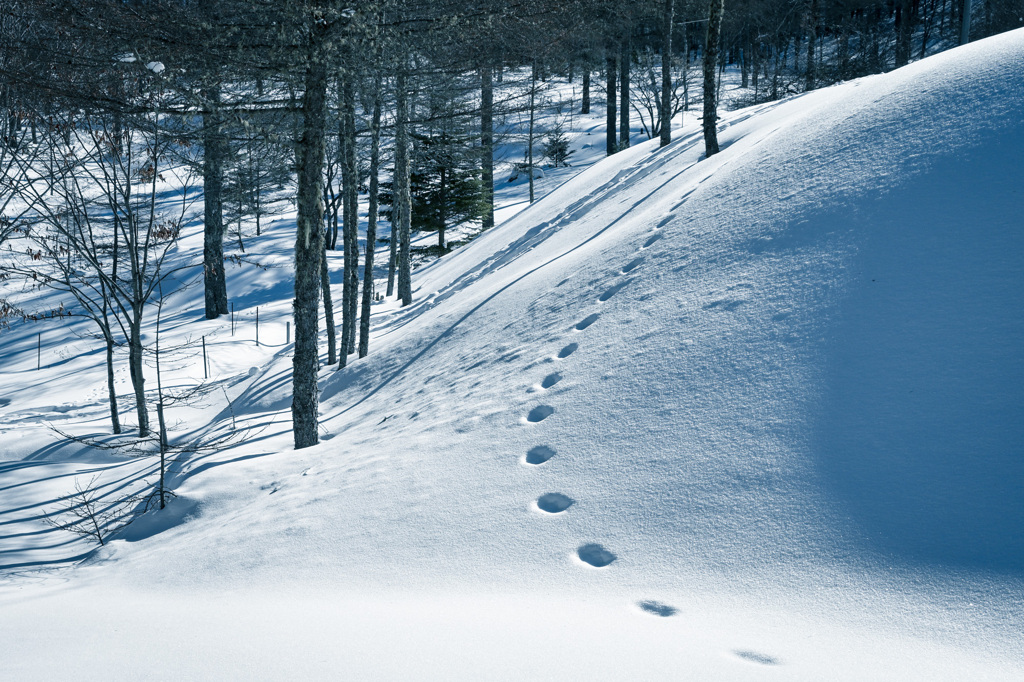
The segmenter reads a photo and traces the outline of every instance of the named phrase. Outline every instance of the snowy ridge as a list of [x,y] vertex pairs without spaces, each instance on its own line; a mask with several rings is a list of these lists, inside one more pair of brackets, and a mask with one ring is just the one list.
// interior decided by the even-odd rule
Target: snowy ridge
[[[721,123],[722,153],[706,160],[698,133],[683,134],[665,150],[652,140],[596,164],[511,220],[415,274],[413,307],[378,306],[371,357],[322,374],[323,443],[292,452],[287,417],[290,360],[285,348],[229,388],[240,418],[279,416],[251,442],[180,465],[171,519],[116,541],[75,570],[0,586],[0,635],[17,653],[0,661],[0,678],[45,679],[64,663],[46,661],[46,631],[63,638],[83,680],[150,672],[153,677],[294,678],[344,675],[359,679],[660,679],[1016,679],[1024,673],[1018,635],[1024,626],[1023,458],[1024,236],[1020,228],[1020,153],[1024,146],[1024,31],[1016,31],[923,60],[900,70],[727,115]],[[144,629],[154,610],[164,615],[155,632]]]

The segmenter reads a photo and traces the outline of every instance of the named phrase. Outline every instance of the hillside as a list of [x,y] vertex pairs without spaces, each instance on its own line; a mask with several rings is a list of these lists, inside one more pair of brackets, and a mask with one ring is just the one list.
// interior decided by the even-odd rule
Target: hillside
[[[940,54],[895,71],[726,115],[721,124],[722,153],[705,160],[700,133],[687,129],[665,150],[646,142],[596,164],[500,226],[414,274],[414,306],[377,305],[371,356],[321,373],[323,443],[293,452],[288,422],[290,359],[281,331],[290,306],[286,269],[244,275],[228,287],[264,311],[271,348],[251,353],[222,334],[214,372],[233,404],[218,396],[175,415],[195,434],[227,429],[234,418],[253,429],[244,444],[175,461],[171,483],[179,498],[73,568],[40,571],[40,563],[90,551],[28,517],[71,489],[71,474],[92,468],[111,482],[136,480],[154,466],[150,459],[121,461],[58,443],[40,422],[57,408],[102,428],[103,396],[85,381],[75,399],[53,396],[75,376],[100,376],[99,354],[76,358],[37,381],[28,369],[34,334],[11,335],[3,348],[22,363],[2,378],[5,448],[0,519],[23,530],[2,538],[10,567],[0,586],[0,676],[6,679],[111,678],[595,679],[1010,680],[1023,676],[1024,580],[1024,417],[1024,248],[1020,155],[1024,142],[1024,30]],[[195,317],[195,290],[182,292],[166,323],[174,336],[208,333]],[[293,226],[281,221],[266,240],[264,258],[286,260]],[[183,382],[197,370],[184,364],[170,374]]]

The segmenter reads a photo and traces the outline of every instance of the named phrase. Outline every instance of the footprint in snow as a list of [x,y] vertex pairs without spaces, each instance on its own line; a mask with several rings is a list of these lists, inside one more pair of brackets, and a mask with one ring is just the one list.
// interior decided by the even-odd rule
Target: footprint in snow
[[718,299],[702,306],[704,310],[712,310],[716,309],[730,311],[735,310],[747,301],[743,299],[729,298]]
[[571,498],[559,493],[546,493],[538,498],[535,505],[542,511],[552,514],[557,514],[563,512],[571,506],[574,502]]
[[631,280],[626,280],[611,287],[601,294],[598,299],[600,302],[604,302],[608,300],[616,294],[622,289],[631,283]]
[[593,313],[582,320],[576,324],[574,328],[578,331],[584,330],[590,326],[597,321],[600,315],[596,313]]
[[643,256],[635,259],[626,265],[621,269],[621,274],[627,274],[639,266],[644,261]]
[[553,407],[546,405],[541,405],[532,409],[526,418],[528,422],[533,423],[541,422],[556,411]]
[[644,244],[642,248],[648,248],[661,239],[662,239],[663,235],[659,233],[656,233],[650,237]]
[[771,656],[748,650],[734,650],[733,654],[742,659],[747,661],[764,665],[779,665],[781,661]]
[[551,459],[556,454],[555,450],[545,445],[532,447],[527,453],[525,458],[526,464],[539,465],[544,463]]
[[652,600],[638,602],[638,606],[645,612],[662,617],[669,617],[674,615],[679,611],[676,608],[666,604]]
[[577,553],[580,560],[589,565],[598,568],[603,568],[615,561],[617,557],[602,546],[598,544],[587,544],[578,548]]
[[556,372],[548,375],[542,380],[541,387],[544,389],[549,389],[563,379],[562,375]]
[[569,344],[559,351],[557,358],[562,359],[566,358],[573,354],[578,348],[580,346],[574,342]]

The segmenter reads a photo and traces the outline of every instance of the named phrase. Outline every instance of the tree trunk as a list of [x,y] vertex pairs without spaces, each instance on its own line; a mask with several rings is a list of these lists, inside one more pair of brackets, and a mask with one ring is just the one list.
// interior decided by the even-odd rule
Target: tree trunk
[[741,88],[746,89],[749,84],[749,49],[740,48],[739,53],[741,72]]
[[703,128],[707,158],[719,152],[716,123],[717,119],[716,74],[724,6],[724,0],[711,0],[709,10],[709,17],[705,43],[704,68],[704,83],[703,92],[704,99]]
[[898,68],[905,65],[909,62],[912,47],[911,42],[913,26],[913,4],[912,0],[900,0],[896,8],[897,47],[896,45],[895,67]]
[[617,119],[616,110],[617,102],[616,89],[617,67],[615,58],[610,51],[606,61],[607,85],[606,138],[606,153],[609,157],[617,151],[616,128]]
[[[396,156],[392,176],[392,206],[390,223],[388,276],[386,294],[390,298],[395,292],[395,286],[398,262],[398,246],[400,241],[401,221],[401,203],[399,199],[399,193],[401,182],[396,149]],[[398,85],[396,81],[396,110],[397,112]],[[397,141],[398,125],[396,120],[396,139]],[[404,88],[404,78],[402,82]]]
[[529,105],[529,111],[530,115],[529,120],[527,154],[527,161],[529,176],[528,182],[529,192],[529,204],[535,202],[535,190],[534,167],[533,154],[535,119],[536,115],[535,98],[538,72],[536,63],[532,65],[531,78],[531,85]]
[[368,354],[371,308],[373,293],[373,272],[374,252],[376,241],[376,227],[378,216],[378,200],[379,182],[381,109],[380,86],[379,82],[375,86],[370,134],[371,138],[368,219],[366,239],[366,248],[360,322],[358,357],[362,358]]
[[397,101],[395,150],[396,184],[395,200],[398,204],[400,220],[398,266],[398,295],[402,302],[402,307],[412,304],[411,271],[411,205],[410,182],[409,141],[409,109],[406,72],[403,67],[399,72],[397,80]]
[[681,116],[680,127],[682,128],[684,124],[683,118],[689,109],[689,77],[690,53],[687,26],[687,22],[682,22],[682,29],[683,51],[684,56],[683,73],[683,109]]
[[139,428],[139,435],[144,437],[150,434],[149,419],[145,394],[145,380],[143,366],[143,350],[141,336],[141,311],[135,311],[134,319],[129,326],[129,369],[136,400],[136,406]]
[[[320,52],[321,35],[313,35],[301,107],[303,115],[301,139],[297,143],[297,234],[295,252],[295,297],[293,305],[295,328],[295,343],[293,357],[293,390],[292,408],[294,442],[296,450],[318,444],[318,407],[319,399],[317,382],[319,365],[318,336],[318,306],[323,229],[322,176],[325,152],[326,100],[328,81],[327,67]],[[316,28],[316,34],[324,29]]]
[[930,11],[927,4],[922,0],[921,9],[921,15],[920,19],[923,25],[923,31],[919,59],[925,59],[931,25],[934,20],[935,6],[935,0],[931,0]]
[[[386,295],[390,297],[395,293],[395,284],[398,255],[398,232],[400,228],[399,209],[397,199],[397,194],[393,191],[393,200],[390,229],[389,246],[388,277],[387,282]],[[393,173],[392,182],[392,187],[397,189],[397,173]]]
[[447,215],[447,178],[446,169],[442,167],[439,174],[440,186],[439,184],[438,231],[438,244],[440,252],[444,253],[446,247],[445,234]]
[[621,102],[619,110],[620,118],[619,141],[618,149],[625,149],[630,147],[630,90],[631,43],[628,33],[620,47],[619,67],[620,71],[620,94]]
[[114,341],[109,332],[105,332],[107,382],[108,395],[113,432],[115,434],[120,434],[122,430],[120,422],[116,396],[113,356]]
[[347,73],[342,84],[344,131],[344,138],[341,146],[343,151],[343,229],[344,251],[343,317],[341,350],[343,367],[345,363],[344,356],[355,351],[355,334],[357,323],[356,316],[358,308],[358,177],[356,152],[355,105],[354,84],[352,74]]
[[591,106],[590,87],[591,89],[591,78],[590,65],[588,64],[583,67],[582,85],[582,99],[581,114],[589,114]]
[[[100,282],[102,300],[101,315],[101,328],[105,342],[108,397],[110,409],[113,433],[119,435],[122,431],[116,397],[115,377],[113,360],[114,338],[111,331],[109,316],[109,306],[112,293],[102,276]],[[118,241],[115,235],[113,242],[113,253],[111,273],[111,281],[116,281],[117,277]]]
[[[334,319],[330,277],[328,265],[326,242],[325,238],[321,252],[321,280],[320,284],[325,312],[325,322],[328,344],[328,364],[333,365],[337,360],[337,346],[336,331]],[[344,364],[344,352],[341,360]]]
[[972,0],[963,0],[963,6],[961,18],[961,30],[959,42],[961,45],[966,44],[970,41],[971,11],[972,11]]
[[809,24],[808,27],[808,41],[807,60],[805,89],[808,91],[815,89],[816,74],[815,51],[815,47],[817,36],[817,28],[820,20],[819,13],[819,0],[811,0]]
[[484,210],[482,218],[482,228],[487,229],[494,226],[494,144],[493,121],[493,90],[491,70],[490,66],[486,66],[481,69],[481,154],[482,176],[482,200],[484,204]]
[[671,141],[671,106],[672,84],[671,71],[672,49],[672,35],[674,0],[664,0],[664,5],[662,19],[662,77],[660,139],[660,146],[665,148]]
[[205,315],[207,319],[213,319],[228,312],[228,305],[223,250],[224,229],[222,204],[223,194],[223,164],[228,152],[228,144],[219,108],[220,95],[219,87],[214,85],[205,89],[206,105],[203,112],[203,133],[204,153],[203,170],[204,192],[204,277]]

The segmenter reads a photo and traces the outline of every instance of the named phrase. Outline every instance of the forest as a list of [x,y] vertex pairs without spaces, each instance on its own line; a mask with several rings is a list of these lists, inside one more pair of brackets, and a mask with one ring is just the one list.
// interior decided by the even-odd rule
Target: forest
[[[123,430],[114,383],[115,350],[126,349],[139,437],[160,436],[150,413],[162,414],[164,395],[148,383],[143,325],[162,304],[164,280],[182,268],[201,274],[207,320],[231,313],[225,272],[245,264],[266,220],[286,200],[297,209],[294,272],[293,430],[296,449],[317,444],[318,372],[325,343],[328,365],[344,368],[353,354],[368,355],[370,304],[382,296],[412,303],[411,273],[415,263],[443,256],[465,240],[447,237],[457,227],[466,239],[494,226],[495,142],[508,132],[501,122],[518,116],[524,156],[508,163],[528,177],[530,202],[539,167],[571,164],[567,143],[558,125],[542,133],[534,126],[538,91],[555,75],[578,87],[579,97],[566,105],[584,115],[599,100],[606,108],[606,154],[629,147],[631,126],[668,145],[676,115],[700,111],[708,156],[715,153],[721,77],[727,67],[739,70],[741,94],[728,102],[733,108],[771,102],[850,79],[892,70],[937,52],[1021,25],[1020,0],[734,0],[645,2],[594,0],[439,1],[303,2],[153,0],[148,2],[3,0],[0,4],[0,241],[3,251],[2,279],[65,292],[69,302],[51,310],[23,309],[16,300],[0,299],[3,325],[68,314],[87,318],[106,348],[110,419],[115,435]],[[204,247],[187,261],[169,260],[195,196],[166,201],[167,185],[201,185]],[[327,277],[327,251],[342,251],[345,275],[338,299]],[[436,232],[436,247],[412,249],[410,235]],[[376,244],[387,244],[387,263],[373,263]],[[375,290],[374,267],[387,269],[386,284]],[[360,220],[365,220],[365,251],[359,252]],[[320,315],[325,314],[326,340],[321,340]],[[239,248],[225,255],[225,241]]]

